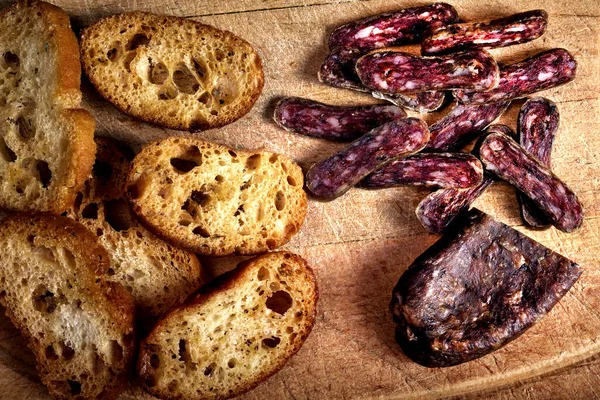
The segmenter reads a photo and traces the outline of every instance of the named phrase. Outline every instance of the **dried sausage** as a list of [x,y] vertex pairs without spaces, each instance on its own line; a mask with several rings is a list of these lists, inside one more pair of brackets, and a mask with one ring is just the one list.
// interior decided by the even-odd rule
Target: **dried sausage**
[[[356,61],[365,53],[354,49],[339,48],[332,51],[326,58],[322,64],[318,74],[319,81],[331,86],[349,89],[362,92],[371,92],[361,83],[355,70]],[[432,91],[413,94],[398,94],[392,95],[375,92],[372,93],[373,97],[387,101],[400,107],[407,108],[419,112],[431,112],[437,110],[443,105],[445,97],[445,93],[440,91]]]
[[306,99],[291,97],[279,101],[275,109],[274,119],[277,124],[290,131],[330,140],[347,141],[354,140],[378,126],[391,121],[406,117],[406,112],[400,108],[392,105],[374,105],[354,107],[334,106]]
[[483,177],[483,168],[480,161],[472,155],[464,153],[421,153],[396,160],[373,172],[360,182],[359,187],[375,189],[392,187],[402,185],[421,185],[446,188],[468,188],[479,184]]
[[549,15],[543,10],[533,10],[485,22],[453,24],[437,27],[431,30],[429,34],[425,36],[421,46],[422,55],[448,54],[452,52],[473,49],[488,49],[509,46],[527,42],[542,36],[546,29]]
[[454,90],[454,97],[463,104],[479,103],[478,104],[504,101],[524,97],[530,94],[564,84],[574,79],[576,74],[577,62],[566,49],[553,49],[536,55],[520,62],[503,67],[500,72],[500,82],[496,88],[485,92],[481,92],[470,90]]
[[483,140],[479,149],[479,156],[486,169],[514,186],[528,197],[533,200],[555,226],[562,231],[570,232],[579,227],[583,221],[583,213],[581,204],[571,189],[548,169],[513,140],[507,136],[499,133],[492,133]]
[[458,15],[454,7],[445,3],[435,3],[427,6],[408,8],[395,12],[382,14],[369,17],[340,26],[331,33],[329,40],[329,46],[331,50],[338,48],[352,48],[364,51],[378,48],[417,42],[421,39],[423,33],[433,25],[453,23],[458,21]]
[[445,235],[415,260],[402,275],[393,291],[390,307],[396,326],[396,340],[403,350],[413,361],[428,367],[448,367],[481,357],[509,343],[546,315],[569,290],[582,273],[577,264],[477,209],[473,209],[465,217],[461,226]]
[[318,197],[331,200],[342,195],[371,172],[391,161],[420,151],[425,145],[429,139],[429,131],[426,123],[416,118],[407,118],[391,122],[376,128],[355,141],[346,148],[327,159],[313,165],[306,175],[306,185],[309,190]]
[[500,102],[498,103],[479,105],[466,105],[458,104],[443,118],[431,125],[430,130],[431,138],[426,148],[431,150],[446,151],[450,151],[458,149],[473,139],[475,135],[479,134],[502,115],[509,105],[509,102]]
[[[457,221],[461,215],[468,211],[471,205],[494,181],[488,173],[484,173],[482,181],[478,184],[468,189],[440,189],[431,193],[422,200],[418,205],[416,209],[416,216],[424,227],[431,232],[436,233],[441,233],[447,229]],[[493,132],[498,132],[510,136],[515,136],[514,132],[507,126],[503,125],[492,125],[486,130],[486,134]]]
[[486,50],[475,50],[434,57],[420,57],[409,53],[390,50],[379,50],[367,54],[358,59],[356,66],[357,73],[362,83],[367,87],[375,91],[390,94],[452,89],[461,88],[481,91],[495,88],[499,82],[499,68],[494,58]]
[[[550,162],[552,146],[556,132],[559,126],[559,114],[558,109],[555,103],[542,97],[529,99],[521,108],[518,119],[518,129],[520,142],[521,146],[545,166],[551,168]],[[519,193],[518,197],[521,208],[521,214],[524,221],[532,227],[541,228],[547,227],[550,223],[541,210],[530,200],[525,196]]]

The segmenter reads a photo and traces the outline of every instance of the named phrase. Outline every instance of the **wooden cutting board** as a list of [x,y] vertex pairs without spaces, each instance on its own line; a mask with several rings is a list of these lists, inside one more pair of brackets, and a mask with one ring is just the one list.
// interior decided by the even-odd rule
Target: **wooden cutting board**
[[[535,42],[491,52],[502,62],[513,62],[544,49],[563,46],[574,54],[579,64],[577,79],[568,85],[542,93],[557,103],[562,117],[553,153],[553,170],[577,192],[587,212],[583,227],[570,235],[555,230],[533,231],[522,226],[513,188],[503,184],[496,184],[474,205],[582,265],[583,274],[579,281],[547,317],[505,348],[478,360],[447,369],[428,369],[411,362],[395,344],[393,325],[387,308],[393,286],[408,264],[439,237],[425,232],[413,214],[415,207],[428,191],[422,188],[408,187],[376,191],[353,190],[334,202],[323,203],[311,200],[304,228],[285,247],[304,256],[315,269],[321,294],[317,322],[302,350],[278,373],[242,399],[287,398],[294,399],[379,398],[436,398],[486,392],[486,398],[598,398],[594,388],[600,386],[600,361],[580,362],[600,352],[600,139],[600,86],[598,69],[600,5],[597,1],[537,0],[523,1],[450,1],[464,20],[486,19],[535,8],[545,8],[551,17],[547,33]],[[335,26],[359,18],[425,2],[370,0],[294,0],[186,1],[54,0],[70,14],[75,29],[85,26],[99,17],[126,11],[139,10],[189,17],[234,32],[253,44],[264,61],[266,84],[261,98],[246,117],[221,129],[198,134],[202,138],[240,148],[263,148],[289,155],[305,168],[342,146],[285,132],[272,122],[273,104],[283,96],[300,96],[335,104],[363,104],[376,102],[368,96],[319,84],[315,73],[327,52],[326,37]],[[0,397],[7,399],[40,399],[49,397],[36,376],[33,358],[5,317],[0,318]],[[103,100],[84,81],[85,105],[97,119],[97,134],[119,138],[136,146],[153,139],[186,134],[134,121]],[[205,259],[204,264],[214,275],[235,264],[237,259]],[[514,103],[501,121],[515,128],[516,116],[522,101]],[[132,388],[122,399],[149,398]],[[448,110],[422,117],[431,122]],[[0,0],[2,7],[12,2]]]

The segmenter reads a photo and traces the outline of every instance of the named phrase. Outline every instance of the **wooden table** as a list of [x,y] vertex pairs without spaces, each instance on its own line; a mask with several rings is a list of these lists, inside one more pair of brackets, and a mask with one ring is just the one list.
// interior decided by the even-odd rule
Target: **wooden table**
[[[410,361],[394,342],[393,325],[387,307],[393,285],[410,262],[439,237],[423,230],[414,215],[414,208],[428,190],[411,186],[374,192],[355,189],[330,204],[310,200],[306,223],[286,247],[304,256],[316,271],[321,294],[316,327],[302,349],[281,371],[242,399],[425,398],[479,396],[495,399],[571,399],[600,397],[600,359],[592,357],[600,351],[600,174],[600,129],[598,56],[600,5],[597,0],[572,1],[554,0],[524,2],[451,0],[464,20],[484,19],[542,7],[551,15],[548,31],[542,38],[527,44],[492,52],[501,62],[514,62],[545,48],[564,47],[573,53],[580,64],[576,81],[542,94],[558,103],[562,123],[554,146],[553,170],[575,190],[586,208],[585,226],[570,235],[555,230],[531,231],[522,225],[513,188],[497,183],[476,202],[476,206],[581,264],[584,272],[580,280],[548,316],[513,343],[485,358],[451,368],[429,370]],[[266,84],[261,98],[247,117],[221,129],[198,134],[202,138],[237,147],[264,148],[289,155],[305,168],[342,146],[289,133],[278,128],[271,120],[274,102],[282,96],[300,96],[335,104],[361,104],[375,102],[368,96],[325,86],[317,81],[316,72],[327,51],[327,34],[335,27],[347,21],[424,2],[372,0],[292,0],[186,1],[54,0],[70,14],[76,30],[102,16],[134,10],[164,13],[192,18],[237,33],[254,45],[264,62]],[[31,354],[5,318],[0,319],[0,397],[7,399],[47,399],[47,392],[37,379]],[[134,121],[103,100],[84,81],[85,105],[97,119],[97,134],[120,138],[135,146],[154,139],[182,133]],[[236,258],[220,260],[204,259],[205,266],[215,274],[235,264]],[[520,101],[514,103],[501,121],[514,128]],[[122,399],[144,398],[138,389],[132,388]],[[448,110],[422,117],[430,123]]]

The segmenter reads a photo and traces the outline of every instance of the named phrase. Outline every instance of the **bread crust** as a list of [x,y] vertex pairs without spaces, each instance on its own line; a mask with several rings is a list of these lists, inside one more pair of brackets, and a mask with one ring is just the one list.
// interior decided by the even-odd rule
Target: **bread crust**
[[[199,290],[197,294],[190,297],[186,304],[173,308],[170,312],[161,318],[147,338],[142,341],[137,366],[141,386],[147,391],[153,395],[166,400],[183,399],[227,399],[252,390],[261,383],[280,370],[293,355],[297,353],[312,330],[316,319],[316,306],[318,299],[318,289],[316,279],[313,271],[302,257],[286,251],[265,254],[241,263],[233,270],[219,277],[209,285]],[[154,374],[151,358],[152,358],[154,342],[158,341],[157,335],[166,331],[176,337],[179,333],[171,329],[167,331],[170,321],[179,319],[183,316],[210,305],[215,298],[224,294],[230,297],[240,287],[248,283],[251,274],[255,273],[259,266],[264,266],[264,263],[275,264],[282,259],[289,263],[298,265],[305,273],[295,279],[304,280],[302,286],[305,290],[306,297],[303,301],[307,313],[301,323],[301,327],[304,331],[300,340],[283,355],[278,355],[276,363],[253,375],[253,380],[246,383],[244,387],[231,390],[226,394],[216,393],[203,388],[197,388],[201,392],[195,392],[194,396],[190,397],[180,393],[157,389],[159,385],[149,386],[148,381]],[[199,369],[197,373],[203,373]]]
[[[130,12],[101,19],[84,30],[81,37],[81,58],[85,73],[98,92],[121,111],[138,119],[168,128],[196,132],[227,125],[248,113],[261,94],[265,82],[261,59],[249,43],[230,32],[188,19],[141,12]],[[218,54],[215,61],[208,56],[213,50],[207,50],[200,36],[224,54],[220,47],[229,49],[227,54],[244,53],[243,59],[237,58],[228,65]],[[174,77],[179,65],[184,65],[186,73],[199,86],[189,92],[180,89]],[[161,82],[152,82],[153,65],[167,64],[167,77]],[[127,49],[137,35],[145,35],[149,42],[132,50]],[[121,90],[111,84],[109,76],[127,77]],[[186,41],[175,41],[173,37],[194,31],[193,37]],[[224,81],[223,86],[214,86],[211,81]],[[235,86],[228,95],[218,93]],[[108,55],[115,49],[114,61]],[[133,25],[135,32],[130,32],[129,25]],[[127,66],[119,65],[124,58]],[[167,42],[155,45],[154,38],[159,42]],[[220,71],[221,68],[229,68],[227,72]]]

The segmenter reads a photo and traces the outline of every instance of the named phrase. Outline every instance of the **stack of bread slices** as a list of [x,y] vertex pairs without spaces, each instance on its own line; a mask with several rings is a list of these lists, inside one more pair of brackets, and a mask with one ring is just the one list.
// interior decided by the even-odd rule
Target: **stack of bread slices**
[[[307,203],[301,168],[284,155],[261,151],[245,151],[207,142],[186,134],[147,144],[135,157],[121,142],[94,136],[94,119],[81,106],[81,65],[98,92],[124,112],[145,121],[176,129],[196,131],[222,126],[247,114],[259,96],[264,82],[260,58],[248,43],[233,34],[189,20],[136,12],[104,18],[83,31],[80,44],[71,29],[68,16],[61,9],[43,2],[20,1],[0,13],[0,124],[0,208],[9,215],[0,224],[0,303],[35,355],[39,375],[53,397],[60,399],[113,399],[133,381],[160,399],[228,398],[249,390],[277,371],[302,345],[314,325],[317,296],[316,279],[305,259],[286,251],[269,252],[285,244],[302,227]],[[224,256],[234,254],[256,256],[204,286],[204,271],[197,256]]]

